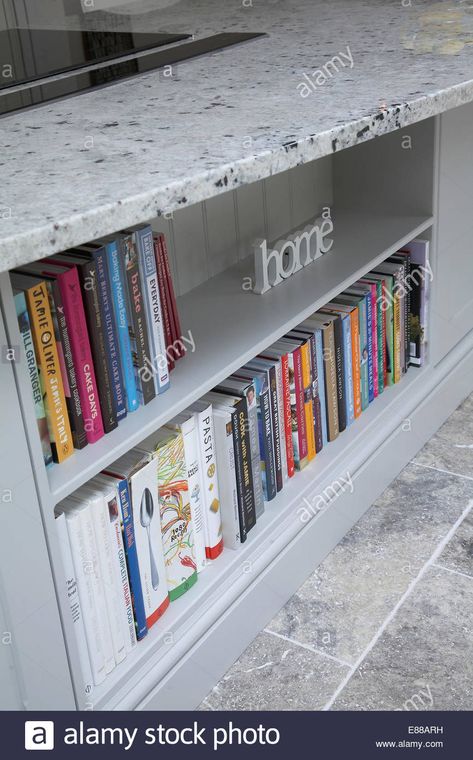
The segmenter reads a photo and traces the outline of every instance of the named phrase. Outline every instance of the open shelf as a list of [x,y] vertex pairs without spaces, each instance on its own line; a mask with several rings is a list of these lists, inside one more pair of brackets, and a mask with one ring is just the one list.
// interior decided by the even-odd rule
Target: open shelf
[[185,652],[189,650],[262,573],[267,566],[281,553],[300,532],[329,512],[342,524],[347,521],[352,524],[357,520],[351,516],[336,514],[340,507],[337,499],[328,502],[326,507],[308,522],[303,522],[297,510],[304,505],[303,496],[312,497],[348,471],[353,480],[373,452],[377,451],[386,438],[401,425],[408,411],[409,399],[415,404],[414,394],[421,393],[432,370],[426,366],[419,369],[412,366],[401,382],[388,388],[333,442],[328,444],[303,471],[295,473],[275,499],[265,505],[265,512],[248,535],[247,541],[237,550],[224,549],[222,555],[199,575],[198,583],[182,597],[171,604],[170,608],[121,664],[116,667],[101,686],[95,688],[92,698],[95,710],[122,708],[121,700],[133,700],[134,690],[144,693],[146,678],[150,678],[149,689],[163,678]]
[[204,394],[239,367],[300,322],[375,265],[432,225],[432,217],[373,215],[338,211],[334,216],[333,248],[330,252],[277,287],[260,296],[243,288],[244,278],[253,275],[253,264],[251,258],[226,270],[178,299],[178,307],[184,336],[190,329],[196,348],[180,361],[171,376],[171,389],[127,417],[116,429],[96,443],[78,451],[61,465],[53,465],[48,471],[51,504],[57,503]]

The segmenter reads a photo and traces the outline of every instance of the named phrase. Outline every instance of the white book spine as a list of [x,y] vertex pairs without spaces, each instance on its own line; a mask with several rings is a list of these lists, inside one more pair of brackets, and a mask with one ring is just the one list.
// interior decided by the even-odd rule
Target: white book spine
[[130,477],[133,523],[140,575],[147,626],[151,627],[164,611],[169,603],[161,528],[160,507],[158,496],[158,460],[154,456]]
[[285,418],[284,405],[284,394],[282,370],[282,361],[280,358],[276,365],[276,377],[277,393],[278,411],[280,435],[280,444],[282,469],[284,480],[288,480],[286,441],[284,431]]
[[81,685],[86,696],[90,697],[92,693],[94,682],[86,637],[78,584],[76,578],[65,515],[61,513],[57,517],[55,522],[58,534],[61,554],[63,562],[65,574],[67,595],[73,624],[73,628],[78,652],[81,672]]
[[222,530],[220,508],[220,502],[218,486],[217,463],[215,453],[215,443],[213,421],[212,404],[200,412],[196,412],[199,438],[199,454],[201,466],[204,497],[203,501],[204,507],[204,522],[206,538],[206,556],[209,557],[222,540]]
[[95,603],[94,582],[94,574],[90,567],[89,553],[86,548],[86,540],[79,511],[70,509],[65,513],[73,563],[79,591],[87,645],[94,683],[98,686],[104,681],[106,676],[105,665],[105,658],[102,646],[102,638],[100,633],[99,614]]
[[117,490],[113,488],[103,493],[108,513],[112,558],[117,597],[118,611],[126,654],[131,651],[137,642],[129,581],[121,525],[119,501]]
[[142,242],[139,247],[140,255],[140,266],[148,327],[148,332],[150,344],[151,360],[154,370],[155,386],[157,394],[164,392],[169,386],[169,371],[164,332],[158,281],[154,251],[154,242],[151,228],[145,232],[139,233]]
[[219,490],[221,501],[221,516],[224,544],[226,548],[237,549],[241,544],[237,485],[236,478],[234,445],[231,418],[231,413],[214,408],[213,413]]
[[194,417],[190,417],[181,423],[181,429],[184,442],[184,446],[192,521],[194,533],[194,550],[197,568],[197,572],[201,572],[206,566],[205,541],[205,532],[203,506],[203,493],[202,476],[199,458],[198,433]]
[[114,549],[112,548],[110,528],[110,521],[108,507],[104,494],[100,493],[90,498],[90,508],[93,518],[102,584],[105,596],[106,608],[115,662],[117,665],[126,658],[126,652],[120,608],[120,601],[117,591],[117,587]]
[[81,524],[84,532],[86,555],[85,561],[89,572],[92,578],[95,606],[98,613],[98,624],[101,643],[101,648],[104,654],[105,662],[105,671],[108,675],[115,668],[115,660],[107,611],[106,602],[106,598],[104,589],[95,533],[92,511],[88,503],[79,510],[81,520]]

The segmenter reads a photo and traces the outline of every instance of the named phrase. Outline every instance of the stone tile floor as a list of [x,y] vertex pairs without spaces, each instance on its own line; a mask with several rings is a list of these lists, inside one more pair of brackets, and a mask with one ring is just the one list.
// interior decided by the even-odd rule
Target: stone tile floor
[[340,543],[252,643],[201,704],[203,710],[473,710],[473,394],[467,398]]

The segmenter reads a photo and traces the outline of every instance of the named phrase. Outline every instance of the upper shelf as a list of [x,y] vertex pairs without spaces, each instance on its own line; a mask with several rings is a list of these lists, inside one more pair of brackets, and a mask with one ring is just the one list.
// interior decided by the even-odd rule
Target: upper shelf
[[[195,31],[196,39],[224,30],[266,32],[269,36],[240,47],[179,64],[170,77],[158,70],[108,88],[0,119],[0,271],[8,269],[197,202],[421,120],[473,99],[473,50],[455,30],[468,27],[467,9],[449,8],[442,17],[449,31],[444,46],[442,27],[428,16],[428,3],[405,9],[403,4],[372,0],[368,15],[364,6],[348,0],[330,3],[301,0],[277,2],[269,14],[265,5],[248,9],[237,3],[230,9],[218,0],[203,0],[197,13],[191,0],[180,3],[178,17],[174,6],[138,16],[134,5],[133,30]],[[129,23],[125,16],[108,21],[117,29]]]
[[184,336],[190,329],[196,349],[179,362],[171,377],[171,387],[167,392],[127,417],[117,428],[97,442],[74,454],[60,465],[53,465],[48,471],[52,503],[57,503],[201,396],[243,364],[300,322],[375,265],[410,240],[425,231],[432,223],[432,217],[367,215],[339,212],[334,218],[334,244],[331,251],[277,287],[260,296],[243,289],[243,278],[252,274],[252,263],[248,261],[230,268],[178,299],[178,306]]

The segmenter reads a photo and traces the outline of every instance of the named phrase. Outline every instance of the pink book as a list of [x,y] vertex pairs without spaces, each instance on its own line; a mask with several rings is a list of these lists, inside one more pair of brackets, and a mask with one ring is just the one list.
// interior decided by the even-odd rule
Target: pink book
[[360,279],[360,283],[364,285],[369,285],[371,290],[372,316],[372,334],[373,356],[373,375],[374,397],[378,397],[379,393],[378,358],[378,341],[377,318],[377,290],[376,283],[369,280]]
[[69,333],[74,366],[77,374],[77,383],[84,420],[85,429],[88,443],[93,443],[103,437],[104,431],[94,368],[77,269],[75,265],[52,259],[44,261],[44,270],[56,278],[62,295],[66,321]]

